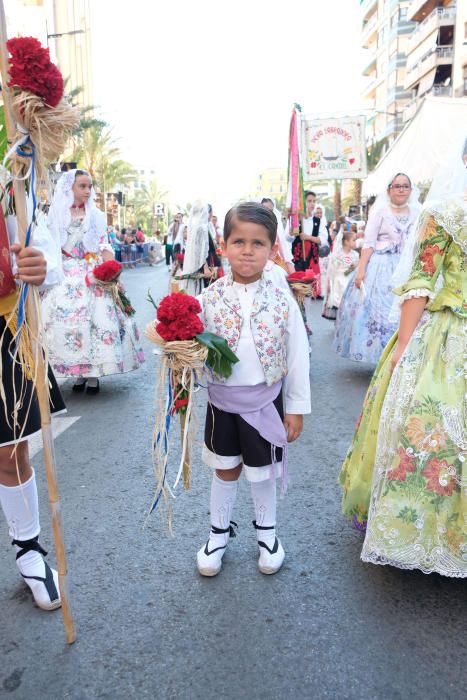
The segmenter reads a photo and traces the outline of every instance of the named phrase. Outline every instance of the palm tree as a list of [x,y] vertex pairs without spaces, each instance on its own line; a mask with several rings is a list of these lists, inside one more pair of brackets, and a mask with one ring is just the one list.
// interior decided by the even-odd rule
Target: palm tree
[[368,169],[371,173],[376,167],[381,159],[384,155],[387,149],[388,145],[388,138],[384,138],[379,141],[377,141],[367,147],[367,159]]
[[125,185],[135,180],[136,172],[131,164],[120,158],[120,150],[109,128],[103,123],[95,123],[84,130],[75,140],[74,149],[69,159],[78,163],[78,167],[81,167],[89,172],[97,188],[102,192],[111,191],[118,185]]
[[167,211],[168,199],[168,192],[160,188],[156,180],[152,180],[136,190],[132,202],[135,214],[135,220],[142,223],[148,231],[155,229],[156,219],[155,210],[156,204],[163,203]]

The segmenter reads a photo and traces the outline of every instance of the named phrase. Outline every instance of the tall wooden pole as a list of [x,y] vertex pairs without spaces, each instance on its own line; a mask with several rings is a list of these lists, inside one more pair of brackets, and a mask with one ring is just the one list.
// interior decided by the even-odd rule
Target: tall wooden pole
[[[40,347],[36,347],[34,355],[37,359],[37,381],[36,392],[40,410],[44,460],[52,519],[52,525],[55,544],[61,603],[67,642],[72,645],[76,638],[75,628],[68,600],[67,583],[67,564],[60,515],[60,500],[55,470],[55,459],[50,410],[47,387],[48,378],[44,355]],[[0,67],[3,99],[8,141],[11,145],[15,139],[16,129],[11,108],[11,92],[8,85],[7,33],[4,2],[0,0]],[[19,238],[20,243],[24,245],[28,225],[27,202],[24,180],[14,180],[15,203]],[[39,322],[31,295],[38,292],[30,288],[28,295],[27,310],[27,319],[34,342],[38,343]],[[13,158],[12,176],[18,175],[21,167]]]

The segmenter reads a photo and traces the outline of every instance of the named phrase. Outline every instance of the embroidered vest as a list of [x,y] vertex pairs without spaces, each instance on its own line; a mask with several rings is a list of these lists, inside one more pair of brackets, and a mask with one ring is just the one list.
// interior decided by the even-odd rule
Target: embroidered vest
[[[253,302],[250,319],[252,334],[256,350],[263,369],[267,385],[271,385],[283,378],[287,373],[286,348],[286,335],[290,300],[284,292],[275,286],[271,280],[267,280],[263,277],[260,282]],[[239,341],[243,321],[241,305],[230,274],[217,281],[204,291],[202,299],[204,325],[206,330],[226,339],[231,349],[235,352]]]

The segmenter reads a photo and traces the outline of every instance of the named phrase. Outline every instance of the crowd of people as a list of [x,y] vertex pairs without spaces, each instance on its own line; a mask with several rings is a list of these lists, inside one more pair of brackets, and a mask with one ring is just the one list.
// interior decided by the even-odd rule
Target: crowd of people
[[[309,362],[310,304],[322,304],[322,316],[335,324],[334,348],[340,357],[377,364],[354,436],[339,477],[343,492],[343,512],[364,535],[362,560],[453,577],[467,577],[466,429],[467,193],[465,140],[435,177],[423,209],[409,175],[397,172],[373,204],[365,228],[342,219],[329,222],[313,191],[306,192],[305,212],[295,212],[284,222],[272,199],[237,204],[227,213],[222,231],[209,204],[195,203],[187,221],[177,213],[163,241],[166,264],[182,290],[199,298],[204,328],[225,339],[238,360],[229,379],[209,375],[203,461],[214,470],[210,496],[210,534],[196,557],[200,575],[215,576],[220,570],[232,530],[232,517],[241,471],[250,483],[254,507],[260,571],[270,575],[280,570],[286,553],[276,533],[276,477],[287,489],[288,444],[300,436],[304,415],[311,412]],[[72,170],[59,177],[47,219],[53,246],[22,249],[13,239],[0,215],[0,243],[14,254],[17,279],[42,287],[42,312],[49,353],[51,402],[55,413],[65,408],[54,376],[74,378],[73,391],[97,394],[100,377],[138,370],[144,360],[139,334],[130,306],[121,306],[114,291],[98,283],[96,265],[119,256],[126,267],[138,264],[145,240],[142,230],[109,230],[96,204],[90,175],[83,170]],[[35,475],[29,463],[27,441],[41,426],[32,380],[12,357],[13,333],[2,287],[1,319],[3,402],[0,449],[0,500],[17,553],[17,564],[39,607],[49,610],[61,605],[57,575],[46,563],[39,539],[40,527]],[[17,394],[20,388],[25,403],[18,409]],[[299,295],[292,282],[303,281]],[[289,223],[298,214],[298,229]]]

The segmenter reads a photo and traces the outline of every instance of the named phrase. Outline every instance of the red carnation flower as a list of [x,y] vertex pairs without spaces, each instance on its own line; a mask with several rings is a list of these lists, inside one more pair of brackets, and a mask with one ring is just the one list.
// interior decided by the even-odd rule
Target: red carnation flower
[[204,331],[204,327],[202,322],[196,314],[185,318],[176,320],[169,322],[161,322],[157,324],[156,329],[157,333],[166,341],[180,341],[191,340]]
[[112,281],[118,277],[122,270],[122,265],[118,261],[114,260],[109,260],[93,268],[92,273],[94,277],[100,281],[105,282]]
[[173,293],[173,294],[166,296],[160,303],[157,310],[157,319],[162,322],[167,323],[193,315],[199,314],[201,311],[201,307],[197,299],[189,295],[181,293]]
[[31,92],[41,97],[47,106],[56,107],[62,98],[64,90],[63,78],[59,70],[50,60],[49,50],[42,47],[39,41],[32,37],[11,38],[7,43],[7,48],[11,55],[9,59],[9,72],[10,78],[9,87],[17,87],[23,90]]

